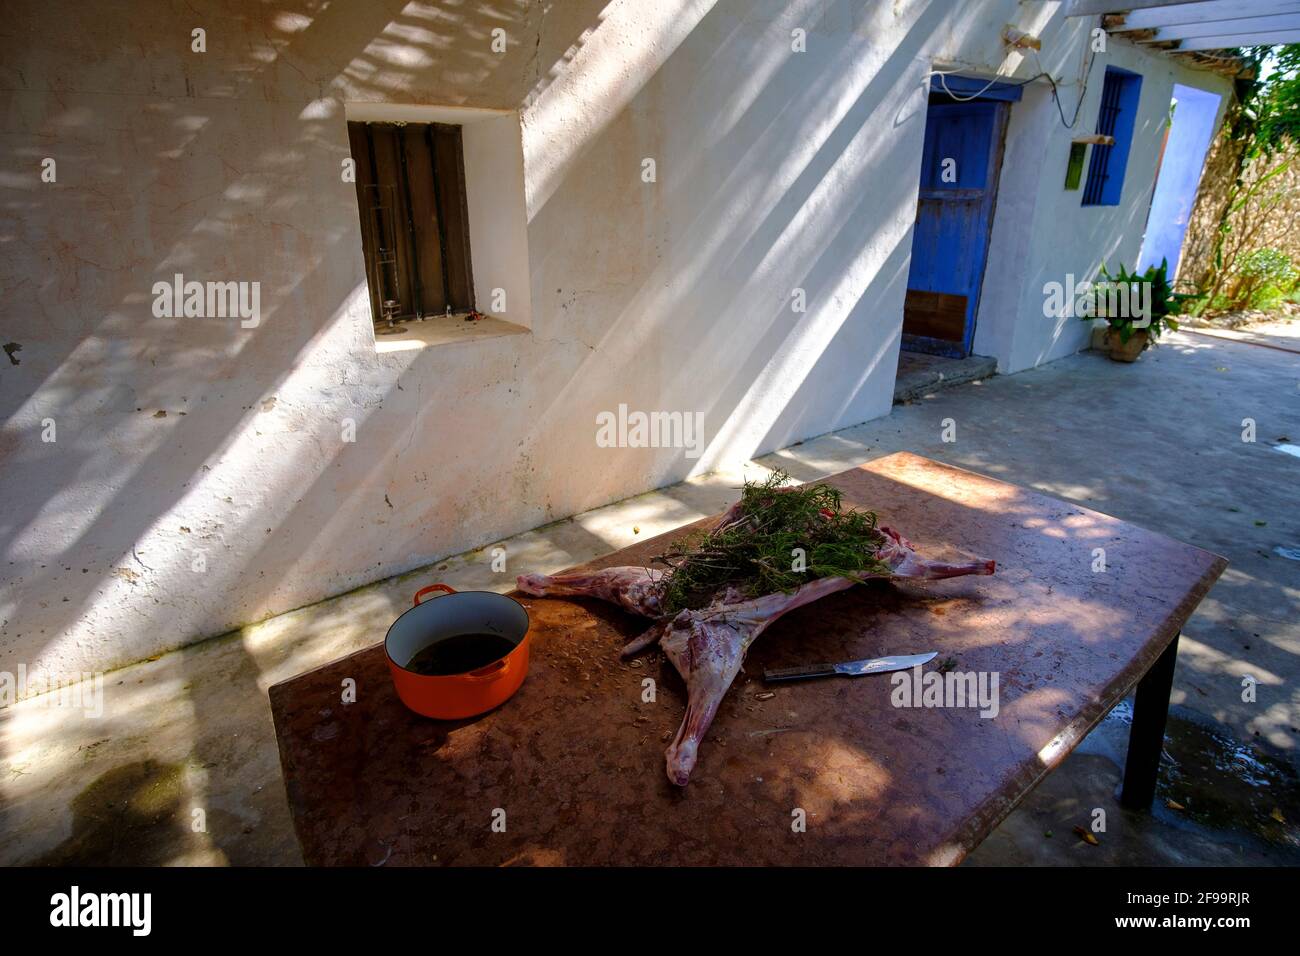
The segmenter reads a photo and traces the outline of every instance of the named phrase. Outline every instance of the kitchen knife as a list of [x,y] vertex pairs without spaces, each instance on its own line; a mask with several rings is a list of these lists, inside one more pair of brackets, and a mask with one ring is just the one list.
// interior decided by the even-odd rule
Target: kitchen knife
[[937,656],[937,651],[923,654],[887,657],[839,663],[825,663],[806,666],[765,670],[763,675],[765,681],[791,680],[834,675],[857,676],[903,670],[927,663]]

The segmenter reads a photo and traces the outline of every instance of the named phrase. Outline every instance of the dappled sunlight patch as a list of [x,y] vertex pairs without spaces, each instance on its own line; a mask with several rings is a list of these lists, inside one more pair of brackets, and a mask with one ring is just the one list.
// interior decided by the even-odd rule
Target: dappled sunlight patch
[[837,825],[845,824],[854,807],[881,798],[888,790],[892,774],[875,758],[868,747],[853,744],[843,739],[829,739],[795,731],[780,735],[783,741],[769,745],[773,770],[764,776],[763,786],[787,790],[793,803],[807,812],[810,819],[820,816],[823,821],[833,819]]
[[1010,732],[1038,751],[1040,760],[1044,760],[1044,753],[1056,760],[1076,744],[1077,730],[1070,728],[1060,732],[1062,708],[1077,706],[1077,698],[1066,690],[1044,686],[1034,687],[1028,690],[1016,688],[1005,679],[999,712],[994,721],[996,725]]
[[1283,686],[1288,682],[1285,676],[1262,667],[1257,663],[1238,656],[1226,654],[1198,640],[1194,636],[1184,632],[1180,640],[1179,661],[1181,665],[1189,666],[1199,673],[1220,678],[1228,678],[1235,694],[1240,682],[1248,676],[1261,685]]

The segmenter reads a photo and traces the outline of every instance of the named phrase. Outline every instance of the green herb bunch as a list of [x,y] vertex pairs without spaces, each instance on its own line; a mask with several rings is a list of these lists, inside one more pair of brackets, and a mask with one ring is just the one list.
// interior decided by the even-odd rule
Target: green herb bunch
[[779,470],[762,482],[745,482],[736,514],[716,531],[695,533],[677,542],[654,561],[669,568],[660,582],[662,605],[666,614],[707,606],[720,591],[731,587],[748,597],[790,591],[822,577],[856,577],[865,572],[887,573],[889,567],[875,557],[884,540],[874,512],[842,509],[840,490],[824,485],[789,486],[790,476]]

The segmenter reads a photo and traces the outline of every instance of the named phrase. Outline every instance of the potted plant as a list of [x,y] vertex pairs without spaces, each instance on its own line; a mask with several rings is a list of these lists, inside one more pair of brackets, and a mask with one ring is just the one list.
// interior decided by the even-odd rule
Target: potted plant
[[1168,329],[1176,331],[1179,327],[1173,316],[1181,312],[1182,301],[1189,297],[1173,293],[1167,278],[1167,261],[1163,259],[1159,266],[1151,266],[1143,273],[1130,272],[1122,266],[1117,274],[1111,274],[1103,265],[1098,281],[1091,291],[1089,314],[1082,316],[1089,319],[1102,318],[1107,323],[1102,343],[1110,358],[1117,361],[1133,362]]

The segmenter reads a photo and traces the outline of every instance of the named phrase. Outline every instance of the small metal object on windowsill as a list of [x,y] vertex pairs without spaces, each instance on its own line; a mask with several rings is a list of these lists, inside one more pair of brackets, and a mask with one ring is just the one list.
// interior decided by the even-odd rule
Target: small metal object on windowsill
[[405,327],[396,324],[394,317],[400,306],[400,302],[396,300],[383,300],[382,309],[386,325],[376,328],[376,334],[383,335],[390,335],[399,334],[407,331]]

